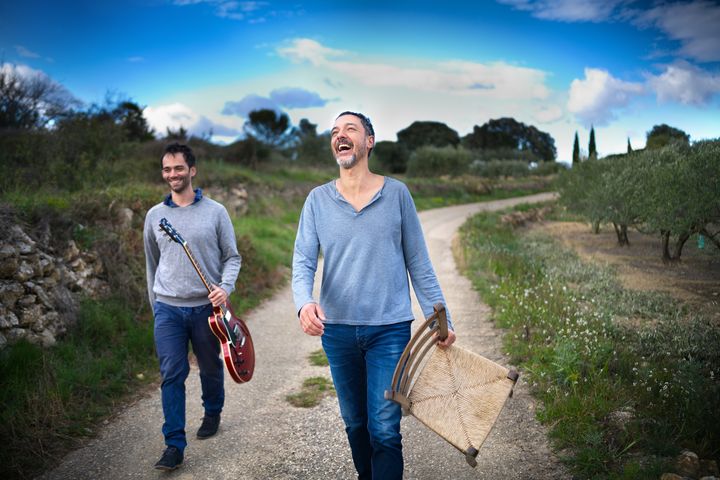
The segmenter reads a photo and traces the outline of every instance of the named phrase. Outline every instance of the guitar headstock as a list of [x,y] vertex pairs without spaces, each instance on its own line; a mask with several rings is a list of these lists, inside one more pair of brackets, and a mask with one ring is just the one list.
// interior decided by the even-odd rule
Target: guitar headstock
[[164,234],[168,236],[170,241],[172,240],[182,245],[186,243],[182,236],[174,228],[167,220],[166,218],[162,218],[159,223],[160,230],[164,232]]

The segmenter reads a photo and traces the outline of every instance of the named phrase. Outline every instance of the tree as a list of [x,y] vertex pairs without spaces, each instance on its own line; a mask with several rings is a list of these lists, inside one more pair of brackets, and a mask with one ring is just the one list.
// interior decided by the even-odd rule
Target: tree
[[655,149],[662,148],[668,145],[676,143],[683,145],[689,145],[689,135],[679,129],[663,124],[659,125],[655,125],[647,134],[646,148],[651,149]]
[[579,163],[580,161],[580,153],[579,140],[577,130],[575,133],[573,149],[572,160],[572,164],[574,165]]
[[543,161],[553,161],[556,157],[556,149],[554,139],[548,133],[540,131],[535,127],[526,125],[511,118],[492,119],[480,127],[474,126],[473,132],[463,137],[463,145],[467,148],[473,150],[509,150],[531,152],[536,159]]
[[373,155],[382,170],[392,174],[405,173],[407,169],[407,165],[409,157],[409,153],[404,145],[398,142],[382,141],[375,144],[373,151]]
[[632,153],[633,151],[630,141],[629,137],[628,136],[627,143],[627,153]]
[[325,164],[330,157],[329,138],[327,134],[317,135],[317,125],[312,123],[308,119],[302,118],[298,124],[297,133],[296,156],[295,158],[297,162],[305,164]]
[[260,142],[271,147],[284,148],[297,139],[297,131],[291,124],[287,114],[274,111],[270,109],[262,109],[250,112],[248,119],[244,125],[243,129],[247,135],[251,136]]
[[152,129],[148,126],[147,121],[143,115],[143,108],[129,100],[118,103],[112,110],[112,116],[117,124],[121,126],[125,133],[127,141],[148,141],[154,139],[154,135]]
[[591,128],[589,140],[589,159],[592,160],[596,160],[597,158],[597,154],[595,136],[594,128],[592,125]]
[[40,72],[22,73],[19,68],[11,64],[1,64],[0,69],[0,129],[21,129],[42,128],[79,105],[79,101],[74,98],[64,87]]
[[461,142],[458,133],[443,123],[431,121],[415,121],[408,127],[402,130],[397,133],[398,143],[404,146],[410,152],[424,146],[444,147],[445,146],[456,146]]

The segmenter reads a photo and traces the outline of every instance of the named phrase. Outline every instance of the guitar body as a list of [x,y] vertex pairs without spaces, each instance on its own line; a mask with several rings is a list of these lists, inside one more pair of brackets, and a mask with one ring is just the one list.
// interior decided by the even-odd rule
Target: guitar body
[[227,308],[213,307],[213,315],[208,318],[210,329],[220,342],[223,360],[232,379],[237,383],[244,383],[249,381],[253,376],[255,360],[254,345],[248,328],[245,322],[235,316],[228,302]]
[[[229,302],[222,306],[213,307],[213,314],[208,319],[210,329],[220,342],[223,356],[223,360],[230,375],[235,382],[240,383],[248,382],[252,378],[255,364],[255,355],[253,342],[248,328],[244,321],[236,317]],[[165,218],[162,218],[159,223],[160,230],[166,234],[170,240],[180,243],[208,292],[212,292],[213,288],[194,257],[187,243]]]

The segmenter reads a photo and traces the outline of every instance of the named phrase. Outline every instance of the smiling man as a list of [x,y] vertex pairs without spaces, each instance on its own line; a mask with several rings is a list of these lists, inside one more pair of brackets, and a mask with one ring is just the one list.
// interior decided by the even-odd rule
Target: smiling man
[[[171,190],[164,200],[150,209],[146,216],[144,228],[144,242],[149,300],[154,314],[154,338],[162,376],[161,393],[164,417],[163,432],[166,448],[155,468],[162,470],[173,470],[182,464],[187,443],[185,431],[185,381],[189,373],[188,343],[191,343],[198,364],[201,382],[204,417],[197,434],[198,439],[210,438],[217,432],[224,403],[223,364],[219,357],[220,343],[210,330],[208,318],[213,312],[212,306],[224,304],[233,290],[241,265],[233,226],[226,210],[221,204],[203,196],[201,189],[193,189],[192,180],[197,172],[195,156],[189,146],[174,143],[167,146],[162,158],[162,177]],[[213,291],[209,294],[182,248],[159,233],[158,225],[161,218],[166,218],[179,231],[192,247],[194,256],[213,285]]]
[[[343,111],[337,118],[331,132],[331,149],[339,167],[339,178],[314,189],[307,198],[301,214],[294,251],[292,285],[301,328],[306,334],[320,336],[328,358],[356,470],[360,479],[399,479],[404,474],[400,428],[401,411],[398,405],[384,398],[384,391],[390,386],[394,369],[410,337],[412,315],[408,276],[408,272],[416,295],[426,317],[433,313],[433,305],[445,302],[429,257],[414,203],[406,186],[397,180],[372,173],[367,165],[375,140],[372,124],[364,114]],[[313,298],[312,291],[320,249],[325,257],[319,302]],[[454,342],[455,335],[451,328],[448,338],[439,344],[446,347]]]

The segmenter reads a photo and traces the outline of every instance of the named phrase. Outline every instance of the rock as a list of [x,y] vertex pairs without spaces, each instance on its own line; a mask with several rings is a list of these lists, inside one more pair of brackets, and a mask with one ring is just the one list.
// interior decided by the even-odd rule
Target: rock
[[700,475],[716,477],[720,476],[720,471],[717,462],[714,460],[710,460],[700,459]]
[[0,245],[0,278],[12,278],[19,266],[19,251],[13,246],[8,244]]
[[70,262],[79,256],[80,252],[76,244],[73,240],[69,240],[67,245],[63,254],[63,260],[66,262]]
[[627,432],[627,425],[635,418],[634,409],[631,407],[625,407],[620,410],[615,411],[610,413],[607,417],[608,426],[614,430],[622,432]]
[[6,337],[8,341],[8,343],[12,344],[18,341],[27,337],[28,335],[28,330],[21,328],[13,328],[6,333]]
[[8,342],[5,336],[1,333],[0,334],[0,350],[4,349],[7,346]]
[[54,336],[50,331],[46,330],[45,330],[39,335],[41,342],[42,346],[47,348],[48,347],[54,346],[56,344],[56,340]]
[[36,295],[29,294],[23,296],[19,299],[17,303],[20,308],[28,308],[32,306],[36,303],[37,298]]
[[38,299],[47,309],[52,310],[54,307],[49,297],[43,288],[39,285],[35,284],[31,282],[26,282],[25,286],[28,290],[33,292],[37,297]]
[[42,316],[43,313],[41,305],[35,304],[30,307],[20,310],[19,322],[20,326],[30,327],[35,324],[38,319]]
[[39,276],[50,276],[55,269],[55,262],[53,257],[45,253],[41,252],[39,255],[39,259],[38,263],[39,267]]
[[6,329],[19,326],[19,320],[17,316],[11,311],[4,310],[4,313],[0,314],[0,328]]
[[14,308],[16,303],[21,296],[25,293],[25,289],[19,284],[15,282],[0,281],[0,301],[4,306],[10,310]]
[[13,225],[11,228],[11,237],[18,249],[19,253],[25,255],[31,253],[35,248],[36,244],[22,229],[19,225]]
[[660,478],[660,480],[686,480],[681,476],[674,473],[663,473]]
[[29,280],[34,277],[35,271],[31,264],[26,261],[22,261],[19,266],[15,272],[14,278],[20,282],[24,282]]
[[696,453],[684,449],[676,459],[676,471],[679,475],[693,478],[697,478],[700,466],[699,458]]
[[119,227],[123,229],[127,229],[131,228],[133,219],[134,217],[134,213],[132,209],[125,207],[118,209],[116,216],[117,223]]

